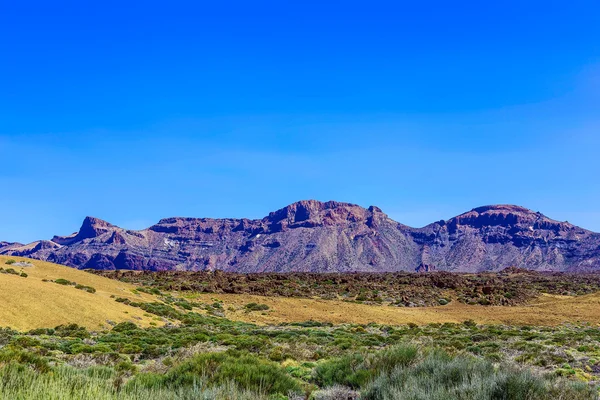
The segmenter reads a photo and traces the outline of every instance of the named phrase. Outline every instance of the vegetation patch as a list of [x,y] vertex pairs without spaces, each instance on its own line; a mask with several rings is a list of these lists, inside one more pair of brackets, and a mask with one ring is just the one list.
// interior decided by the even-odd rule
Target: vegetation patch
[[[41,261],[29,274],[35,278],[52,276],[56,285],[44,284],[38,279],[19,280],[21,287],[36,283],[35,290],[65,294],[57,285],[77,287],[77,282],[95,283],[108,295],[94,297],[74,292],[74,297],[84,303],[89,298],[117,311],[124,319],[106,317],[91,330],[74,323],[28,330],[0,329],[0,392],[4,397],[26,400],[61,398],[92,398],[100,400],[201,399],[317,400],[352,399],[490,399],[597,399],[600,376],[600,331],[596,325],[574,321],[552,327],[531,325],[485,324],[472,312],[473,308],[460,302],[445,285],[431,292],[438,308],[413,310],[419,313],[455,313],[455,322],[426,323],[415,319],[406,324],[358,323],[335,323],[315,320],[290,322],[307,303],[321,314],[328,305],[351,307],[342,311],[361,310],[369,320],[371,309],[398,314],[413,312],[409,309],[398,310],[383,287],[362,286],[348,302],[305,299],[274,299],[244,295],[197,294],[187,291],[169,291],[161,286],[156,293],[147,283],[132,286],[91,275],[94,279],[86,280],[83,272],[60,269],[61,273],[38,275],[46,265]],[[228,319],[224,314],[264,322],[276,313],[293,312],[283,322],[260,325]],[[327,276],[319,285],[335,288],[339,284],[334,276]],[[597,307],[598,297],[593,295],[576,300]],[[478,307],[478,313],[491,312],[498,308]],[[532,307],[506,307],[501,309],[520,311]]]
[[384,373],[365,387],[361,399],[368,400],[448,399],[474,400],[485,399],[519,399],[540,400],[566,398],[573,399],[592,399],[596,397],[594,389],[586,385],[544,378],[516,368],[508,366],[497,368],[489,361],[477,359],[471,356],[459,356],[453,357],[441,351],[433,351],[421,361],[412,365],[399,366],[388,372]]
[[485,273],[475,274],[440,272],[418,273],[360,273],[346,274],[286,273],[244,274],[220,272],[142,271],[89,271],[94,273],[140,286],[147,292],[179,292],[218,293],[289,297],[318,298],[329,300],[335,299],[366,304],[387,304],[399,307],[443,306],[454,300],[467,305],[493,305],[512,306],[525,304],[537,298],[543,293],[556,295],[579,296],[600,291],[600,274],[581,274],[538,272],[515,268],[509,268],[497,273]]
[[72,286],[76,288],[77,289],[85,291],[89,293],[96,293],[96,289],[93,287],[76,283],[62,278],[58,278],[58,279],[51,281],[53,280],[45,280],[49,282],[54,282],[54,283],[65,286]]
[[23,271],[16,271],[15,269],[11,268],[9,268],[5,269],[0,267],[0,273],[3,274],[8,274],[15,275],[25,278],[29,277],[28,276],[28,274]]
[[252,302],[254,303],[249,303],[244,306],[244,309],[249,312],[256,311],[265,311],[270,309],[271,308],[267,305],[263,304],[259,304]]

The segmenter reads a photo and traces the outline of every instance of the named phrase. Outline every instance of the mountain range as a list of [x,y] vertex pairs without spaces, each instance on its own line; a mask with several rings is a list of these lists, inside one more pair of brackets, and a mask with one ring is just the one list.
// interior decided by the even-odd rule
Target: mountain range
[[543,271],[587,272],[600,270],[600,235],[568,223],[553,220],[538,212],[514,205],[496,205],[479,207],[448,220],[437,221],[421,228],[413,228],[392,220],[376,206],[364,208],[355,204],[307,200],[297,202],[274,212],[261,219],[166,218],[146,229],[136,231],[124,229],[97,218],[87,217],[78,232],[68,236],[57,236],[27,244],[0,242],[0,254],[29,257],[58,263],[81,269],[174,270],[219,270],[239,272],[349,272],[440,271],[465,272],[497,271],[511,266]]

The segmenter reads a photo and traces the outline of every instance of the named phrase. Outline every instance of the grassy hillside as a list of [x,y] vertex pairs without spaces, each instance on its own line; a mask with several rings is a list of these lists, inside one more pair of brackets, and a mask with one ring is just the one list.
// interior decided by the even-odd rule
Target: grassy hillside
[[[23,330],[45,327],[54,327],[62,324],[75,323],[90,329],[98,329],[110,326],[109,320],[115,323],[130,321],[142,326],[148,326],[153,319],[141,310],[116,302],[111,296],[124,297],[146,301],[152,301],[154,296],[133,293],[134,286],[67,267],[41,261],[17,257],[0,256],[0,267],[6,272],[0,274],[0,326]],[[34,266],[21,267],[16,264],[5,264],[10,260],[30,263]],[[63,285],[53,282],[61,279],[81,285],[79,289],[70,284]],[[10,269],[14,270],[17,274],[5,273]],[[21,276],[21,272],[28,276]],[[95,290],[94,294],[89,292]]]

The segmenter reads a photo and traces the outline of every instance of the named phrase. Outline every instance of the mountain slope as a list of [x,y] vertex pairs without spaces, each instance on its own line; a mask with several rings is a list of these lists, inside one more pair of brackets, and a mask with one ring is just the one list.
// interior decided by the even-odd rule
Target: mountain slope
[[354,204],[308,200],[295,203],[272,213],[260,220],[239,219],[168,218],[147,229],[139,231],[126,230],[92,217],[86,218],[78,232],[66,237],[55,236],[51,241],[44,240],[28,244],[0,247],[0,253],[38,258],[79,268],[153,270],[220,270],[246,272],[273,272],[300,271],[323,272],[443,270],[472,272],[486,270],[497,270],[512,266],[542,270],[581,271],[600,269],[600,235],[564,222],[558,222],[522,207],[506,205],[480,207],[446,221],[440,221],[421,228],[412,228],[392,220],[377,207],[363,208]]
[[[133,295],[134,286],[67,267],[36,260],[18,258],[14,261],[23,262],[23,267],[17,263],[9,265],[5,264],[10,257],[0,256],[0,267],[5,270],[11,268],[19,273],[23,271],[27,277],[0,272],[0,327],[9,327],[20,330],[54,327],[63,324],[75,323],[90,329],[105,327],[110,328],[110,324],[128,321],[147,327],[151,321],[143,310],[118,303],[111,296],[129,298],[148,302],[155,301],[153,296],[145,294]],[[64,279],[94,288],[95,293],[77,289],[73,286],[54,283],[58,279]]]

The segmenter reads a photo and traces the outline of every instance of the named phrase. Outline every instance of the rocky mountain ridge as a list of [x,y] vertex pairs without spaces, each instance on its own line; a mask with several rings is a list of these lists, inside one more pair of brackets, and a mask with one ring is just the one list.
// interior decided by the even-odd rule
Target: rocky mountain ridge
[[69,236],[60,236],[27,244],[0,242],[0,254],[31,257],[63,264],[77,268],[147,270],[220,270],[240,272],[353,272],[426,271],[438,270],[464,272],[495,271],[511,266],[539,270],[586,272],[600,270],[600,235],[565,222],[560,222],[522,207],[510,205],[497,205],[480,207],[445,221],[439,221],[421,228],[413,228],[392,220],[376,206],[366,208],[348,203],[306,200],[294,203],[259,219],[166,218],[146,229],[137,231],[127,230],[93,217],[86,217],[80,230]]

